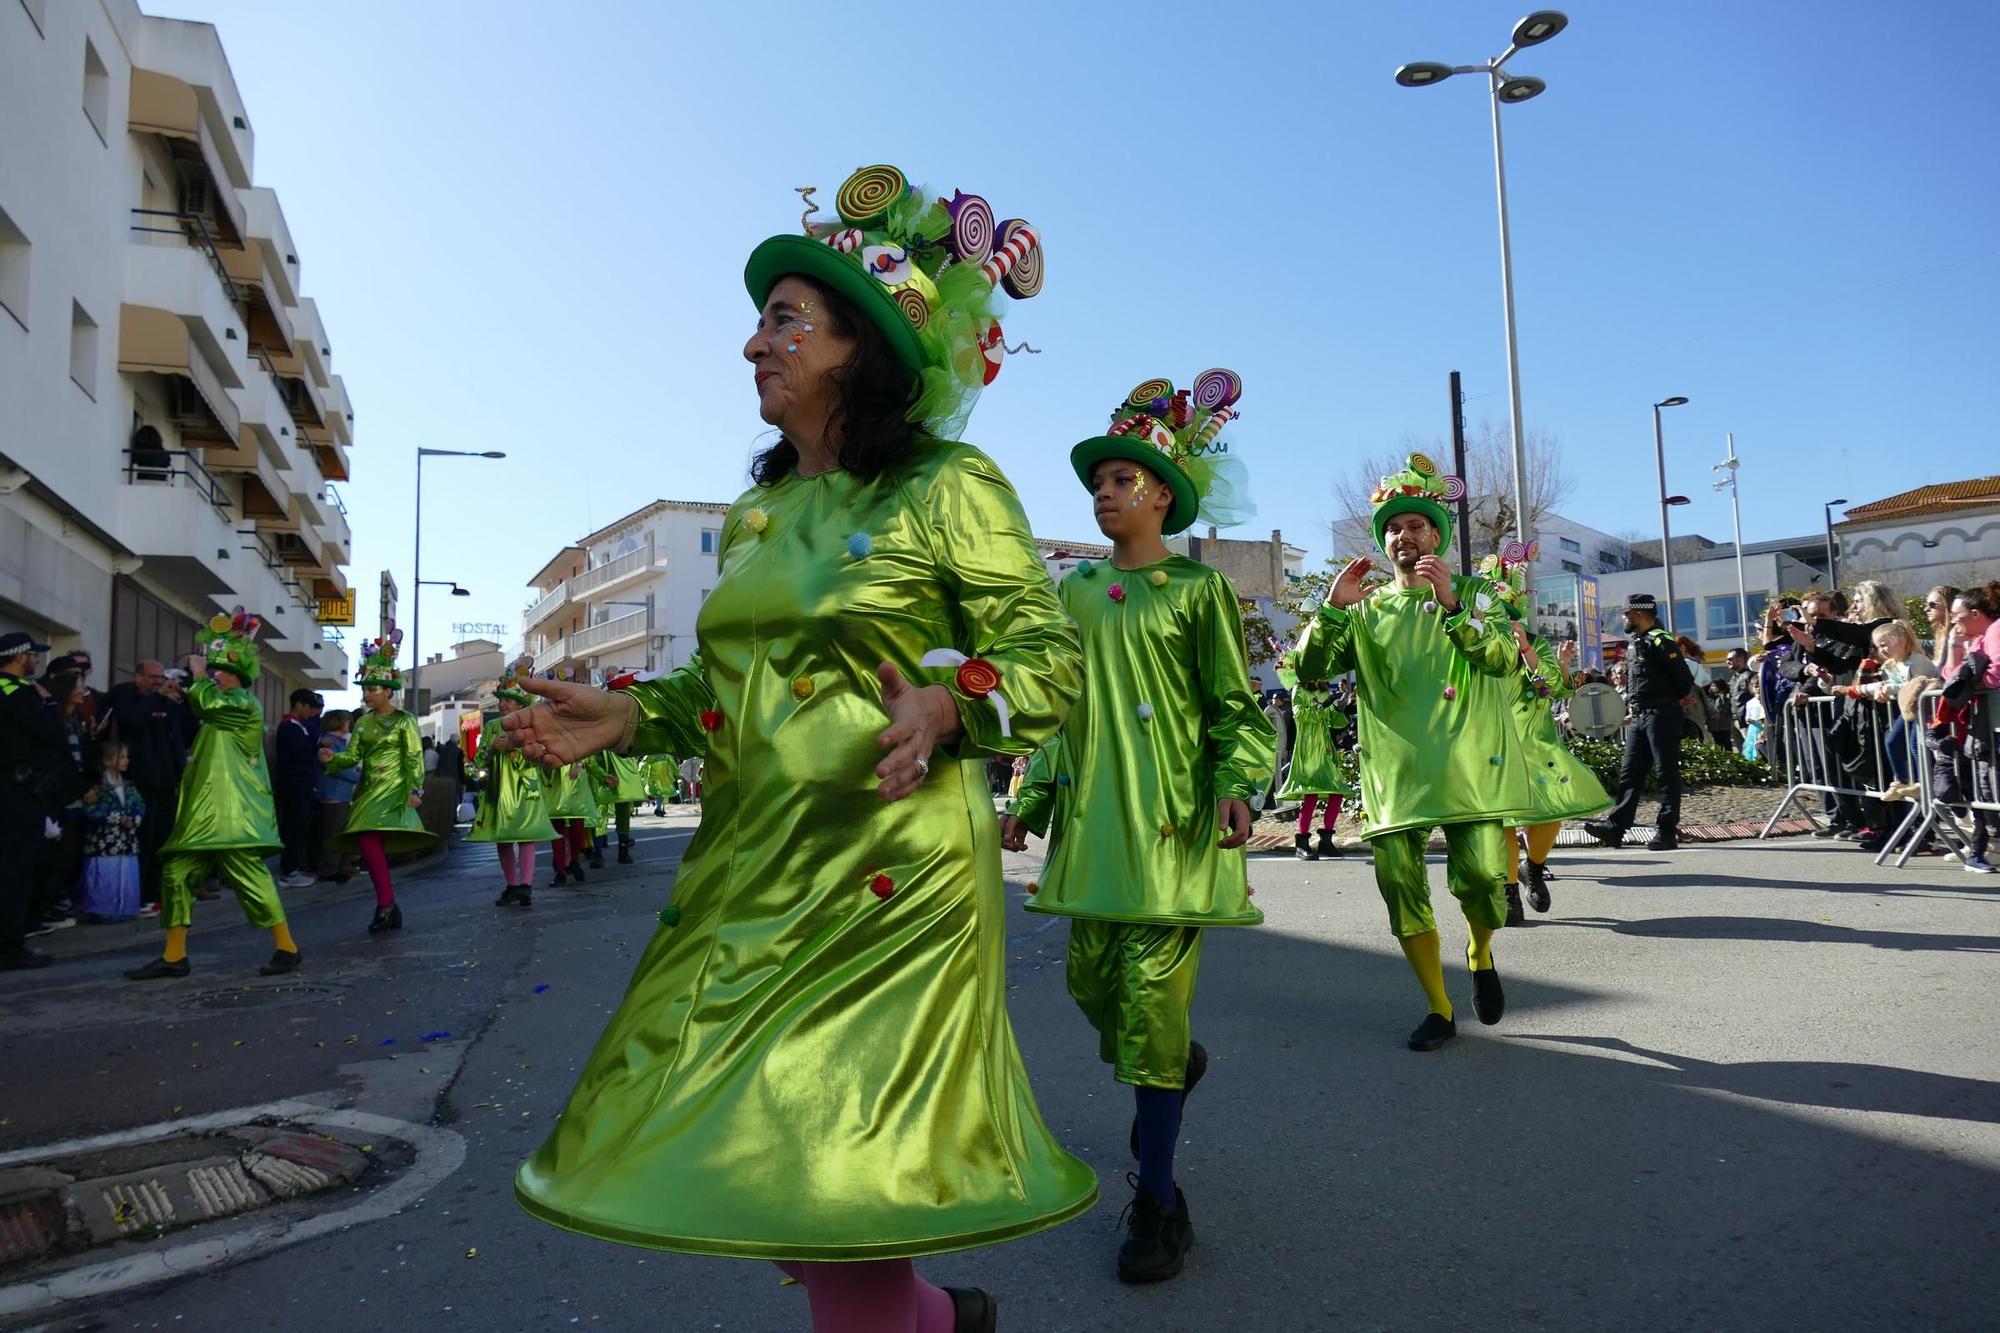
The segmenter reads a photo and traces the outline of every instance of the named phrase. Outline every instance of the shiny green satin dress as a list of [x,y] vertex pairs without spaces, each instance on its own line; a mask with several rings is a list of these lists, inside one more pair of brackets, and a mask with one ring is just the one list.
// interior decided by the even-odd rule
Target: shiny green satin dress
[[209,678],[194,681],[186,688],[186,703],[200,723],[179,791],[172,833],[160,853],[240,850],[268,853],[282,850],[265,752],[262,709],[255,695],[245,688],[223,689]]
[[1079,628],[1086,659],[1086,687],[1054,747],[1036,757],[1012,811],[1039,834],[1055,831],[1040,889],[1027,905],[1030,911],[1118,922],[1198,926],[1255,925],[1264,917],[1248,898],[1244,849],[1218,850],[1217,801],[1228,797],[1248,801],[1269,786],[1277,741],[1249,676],[1238,599],[1225,575],[1177,554],[1138,570],[1121,570],[1107,563],[1074,570],[1061,584],[1062,603]]
[[466,840],[470,842],[514,843],[552,841],[557,835],[543,804],[543,766],[517,752],[492,749],[493,743],[505,733],[498,717],[483,724],[478,750],[478,763],[483,770],[477,814]]
[[[586,763],[572,766],[561,766],[545,770],[543,782],[544,801],[548,815],[553,820],[579,819],[589,823],[596,821],[598,816],[595,788]],[[570,776],[573,766],[576,776]]]
[[372,832],[381,834],[385,853],[428,851],[438,840],[423,824],[418,810],[407,805],[409,796],[425,786],[421,739],[415,719],[405,711],[393,710],[384,717],[362,710],[354,720],[348,749],[333,756],[324,767],[334,773],[360,764],[362,773],[344,828],[328,842],[338,851],[354,851],[357,835]]
[[1606,812],[1614,803],[1592,771],[1565,746],[1551,711],[1552,701],[1570,696],[1572,689],[1550,643],[1537,635],[1531,641],[1537,660],[1531,669],[1523,658],[1523,669],[1515,678],[1519,687],[1512,704],[1512,716],[1530,780],[1533,802],[1509,814],[1510,822],[1529,825],[1587,818]]
[[1293,753],[1284,788],[1277,794],[1281,799],[1294,800],[1309,795],[1354,794],[1354,785],[1342,770],[1333,746],[1333,731],[1348,726],[1349,716],[1335,707],[1329,692],[1291,686],[1295,735]]
[[[516,1197],[530,1212],[561,1227],[627,1243],[716,1255],[806,1260],[901,1258],[973,1247],[1040,1231],[1090,1208],[1098,1193],[1094,1171],[1061,1149],[1039,1115],[1005,1010],[1006,915],[996,820],[983,769],[987,754],[1022,754],[1052,735],[1081,687],[1078,642],[1054,597],[1016,495],[989,458],[960,444],[926,444],[900,477],[869,483],[838,470],[750,491],[724,520],[719,580],[698,615],[699,655],[672,675],[631,687],[644,717],[630,752],[706,756],[705,804],[673,892],[679,919],[653,934],[622,1003],[589,1057],[557,1128],[517,1173]],[[886,721],[876,669],[888,660],[912,682],[952,688],[966,733],[913,797],[885,805],[873,774]],[[995,665],[1013,729],[1003,737],[992,701],[961,692],[951,670],[917,666],[935,648],[954,648]]]
[[610,769],[615,781],[613,804],[636,804],[647,797],[647,785],[642,756],[623,756],[607,753]]

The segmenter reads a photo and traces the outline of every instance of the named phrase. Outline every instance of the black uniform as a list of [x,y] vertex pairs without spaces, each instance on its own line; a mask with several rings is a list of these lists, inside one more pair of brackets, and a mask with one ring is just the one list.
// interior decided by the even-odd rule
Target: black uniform
[[58,778],[70,759],[63,723],[56,702],[19,677],[0,673],[0,955],[22,948],[28,926],[37,869],[44,857],[44,820],[59,812]]
[[1658,765],[1660,797],[1657,820],[1659,834],[1677,838],[1681,794],[1680,747],[1688,722],[1679,702],[1693,689],[1693,672],[1666,630],[1656,625],[1633,638],[1627,664],[1629,717],[1617,802],[1605,818],[1622,832],[1631,828],[1636,816],[1641,788],[1649,770]]

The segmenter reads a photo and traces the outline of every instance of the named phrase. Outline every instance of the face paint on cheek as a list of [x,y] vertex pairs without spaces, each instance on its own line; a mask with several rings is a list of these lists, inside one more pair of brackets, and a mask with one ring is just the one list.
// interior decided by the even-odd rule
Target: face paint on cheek
[[815,331],[815,325],[802,322],[797,327],[790,337],[786,345],[786,352],[796,355],[800,350],[801,346]]
[[1144,476],[1140,476],[1135,479],[1133,492],[1132,507],[1136,509],[1142,506],[1148,497],[1149,493],[1147,481]]

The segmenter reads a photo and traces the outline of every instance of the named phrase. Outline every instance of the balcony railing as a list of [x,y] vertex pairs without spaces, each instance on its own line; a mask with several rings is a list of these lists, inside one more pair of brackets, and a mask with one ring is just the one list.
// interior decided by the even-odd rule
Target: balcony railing
[[604,645],[647,632],[650,624],[650,611],[643,608],[588,627],[569,637],[569,653],[573,656],[588,656]]
[[524,614],[524,629],[531,629],[541,622],[567,602],[569,594],[569,584],[565,582],[559,584],[536,602]]
[[131,229],[138,233],[175,237],[187,246],[200,250],[207,258],[232,307],[240,307],[245,299],[244,294],[227,272],[205,218],[200,214],[161,210],[137,208],[130,210],[138,220]]
[[232,504],[231,497],[221,481],[208,471],[193,451],[161,447],[156,449],[127,449],[126,481],[131,484],[185,485],[194,490],[214,508],[226,516]]
[[652,567],[655,550],[653,542],[649,539],[641,548],[590,569],[568,580],[569,595],[579,601],[587,601],[591,593],[611,583]]
[[329,482],[323,486],[323,492],[327,499],[345,518],[348,514],[347,508],[335,487]]
[[239,544],[242,550],[255,553],[290,595],[293,601],[313,617],[317,617],[317,598],[296,578],[279,550],[267,540],[263,532],[253,527],[236,530],[239,536],[248,540]]
[[534,656],[534,668],[537,673],[544,673],[563,662],[570,656],[567,638],[559,638]]

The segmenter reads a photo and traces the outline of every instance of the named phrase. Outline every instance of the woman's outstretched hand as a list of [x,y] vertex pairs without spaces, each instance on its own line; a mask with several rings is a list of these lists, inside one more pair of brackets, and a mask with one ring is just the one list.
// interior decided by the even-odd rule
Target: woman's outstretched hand
[[616,745],[622,738],[637,703],[627,696],[573,683],[531,678],[520,681],[521,688],[542,698],[535,705],[502,718],[503,735],[496,741],[497,748],[517,750],[528,758],[552,767],[575,762]]

